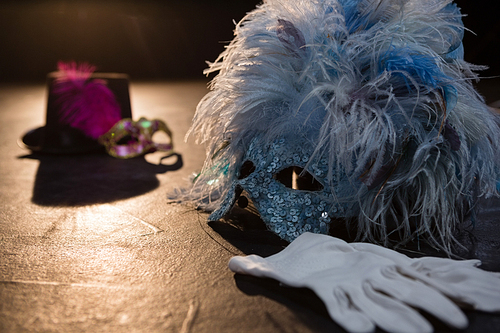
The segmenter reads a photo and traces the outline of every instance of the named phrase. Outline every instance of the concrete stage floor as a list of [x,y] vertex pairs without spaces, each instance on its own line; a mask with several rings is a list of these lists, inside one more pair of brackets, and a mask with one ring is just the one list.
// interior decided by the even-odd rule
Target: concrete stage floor
[[[134,120],[142,116],[165,120],[174,133],[175,148],[179,155],[164,159],[164,153],[156,153],[130,160],[118,160],[103,154],[61,156],[36,154],[20,148],[16,142],[26,131],[45,124],[46,92],[44,85],[4,85],[0,87],[0,332],[318,332],[343,332],[330,318],[320,300],[311,291],[281,287],[275,281],[235,275],[227,267],[228,260],[234,255],[255,253],[266,256],[280,251],[286,244],[268,231],[252,212],[237,209],[227,221],[206,223],[207,214],[184,205],[167,203],[167,193],[177,187],[181,187],[190,175],[201,168],[204,157],[204,148],[183,140],[197,103],[206,92],[206,82],[184,82],[133,83],[130,90]],[[469,242],[469,250],[464,256],[482,259],[486,270],[500,271],[500,205],[491,201],[485,203]],[[470,325],[466,332],[498,332],[500,328],[500,315],[468,311]],[[445,326],[435,322],[436,331],[449,331]],[[494,87],[486,87],[496,94]]]

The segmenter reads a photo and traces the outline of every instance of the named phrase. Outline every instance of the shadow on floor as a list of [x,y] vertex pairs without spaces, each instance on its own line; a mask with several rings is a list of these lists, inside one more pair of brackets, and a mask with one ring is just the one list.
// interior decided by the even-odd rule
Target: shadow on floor
[[35,153],[21,157],[40,161],[33,189],[32,202],[39,205],[48,206],[77,206],[111,202],[140,195],[155,189],[160,185],[156,175],[180,169],[183,165],[182,156],[178,154],[171,155],[164,161],[157,165],[147,162],[144,157],[123,160],[114,158],[104,154],[70,155],[47,155]]

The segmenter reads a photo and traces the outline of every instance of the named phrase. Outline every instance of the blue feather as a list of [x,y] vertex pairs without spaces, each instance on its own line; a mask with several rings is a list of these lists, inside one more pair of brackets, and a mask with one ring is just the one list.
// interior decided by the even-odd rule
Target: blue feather
[[412,51],[405,49],[394,49],[379,60],[379,72],[387,71],[392,73],[395,76],[403,79],[411,92],[412,89],[410,84],[409,77],[413,78],[418,83],[425,87],[430,91],[442,86],[449,79],[439,68],[436,63],[436,60],[426,55],[410,53]]

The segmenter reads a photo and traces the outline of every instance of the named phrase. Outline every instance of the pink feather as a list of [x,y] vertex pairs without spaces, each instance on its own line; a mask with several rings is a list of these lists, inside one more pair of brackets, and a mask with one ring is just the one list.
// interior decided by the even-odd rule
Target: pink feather
[[53,92],[56,96],[56,102],[59,107],[60,122],[80,130],[86,135],[95,139],[109,131],[121,118],[121,112],[120,107],[113,93],[106,85],[105,80],[93,79],[90,78],[96,67],[86,63],[77,64],[74,62],[67,63],[59,62],[56,80],[54,81]]

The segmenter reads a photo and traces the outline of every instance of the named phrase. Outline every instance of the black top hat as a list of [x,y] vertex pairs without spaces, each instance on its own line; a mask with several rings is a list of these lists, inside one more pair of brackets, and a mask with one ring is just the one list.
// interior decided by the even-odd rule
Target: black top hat
[[[54,92],[55,83],[58,78],[58,72],[48,73],[47,82],[48,96],[46,114],[46,125],[29,131],[19,141],[20,146],[38,152],[56,154],[71,154],[104,151],[104,147],[98,143],[95,139],[89,137],[80,130],[63,123],[61,119],[60,104],[56,102],[58,98]],[[104,81],[109,90],[113,93],[120,108],[122,118],[132,118],[129,90],[129,78],[126,74],[114,73],[94,73],[90,75],[89,80],[96,79]]]

